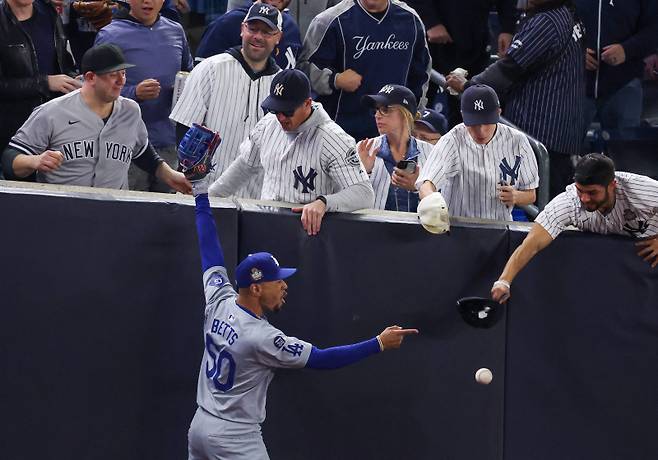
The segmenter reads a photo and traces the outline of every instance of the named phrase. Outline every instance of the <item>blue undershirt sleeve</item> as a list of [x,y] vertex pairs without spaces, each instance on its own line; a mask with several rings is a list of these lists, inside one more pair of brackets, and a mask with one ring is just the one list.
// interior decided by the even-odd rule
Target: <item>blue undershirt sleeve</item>
[[380,352],[380,347],[377,338],[374,338],[358,343],[348,345],[333,347],[326,349],[320,349],[314,346],[311,351],[310,355],[305,367],[313,369],[335,369],[347,366],[363,359],[369,356]]
[[195,206],[197,231],[203,272],[212,267],[219,266],[225,266],[224,257],[217,232],[216,226],[210,208],[208,194],[202,194],[195,197],[196,207]]

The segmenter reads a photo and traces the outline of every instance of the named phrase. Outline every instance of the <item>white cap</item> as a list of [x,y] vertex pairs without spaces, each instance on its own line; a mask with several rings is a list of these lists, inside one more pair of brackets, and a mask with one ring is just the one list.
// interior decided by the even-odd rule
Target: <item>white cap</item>
[[421,200],[417,208],[418,216],[421,224],[429,233],[440,234],[448,232],[450,227],[448,208],[444,198],[439,192],[434,192]]

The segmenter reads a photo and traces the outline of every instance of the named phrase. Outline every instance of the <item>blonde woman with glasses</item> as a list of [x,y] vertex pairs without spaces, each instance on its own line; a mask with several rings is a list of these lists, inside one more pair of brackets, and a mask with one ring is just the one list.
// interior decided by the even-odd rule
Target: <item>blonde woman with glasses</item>
[[375,209],[382,209],[407,212],[416,212],[419,199],[415,184],[422,166],[433,145],[413,137],[414,122],[418,117],[416,99],[412,91],[401,85],[390,84],[385,86],[375,95],[367,95],[362,98],[362,103],[373,111],[378,131],[380,136],[371,139],[367,138],[357,143],[357,150],[375,191]]

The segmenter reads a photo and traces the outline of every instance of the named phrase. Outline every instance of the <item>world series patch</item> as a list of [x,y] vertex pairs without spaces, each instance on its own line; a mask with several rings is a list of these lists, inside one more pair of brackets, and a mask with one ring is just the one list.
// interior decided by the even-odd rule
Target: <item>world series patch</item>
[[359,167],[360,165],[360,159],[358,154],[354,148],[352,148],[346,153],[345,160],[346,164],[350,166]]

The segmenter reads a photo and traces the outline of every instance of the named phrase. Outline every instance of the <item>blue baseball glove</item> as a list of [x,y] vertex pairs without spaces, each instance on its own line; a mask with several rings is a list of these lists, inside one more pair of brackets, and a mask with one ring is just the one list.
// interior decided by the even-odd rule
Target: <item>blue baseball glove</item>
[[188,130],[178,146],[178,156],[180,169],[184,174],[186,178],[192,182],[201,181],[207,176],[214,167],[212,160],[215,152],[221,141],[220,136],[216,133],[201,125],[194,123],[192,127]]

